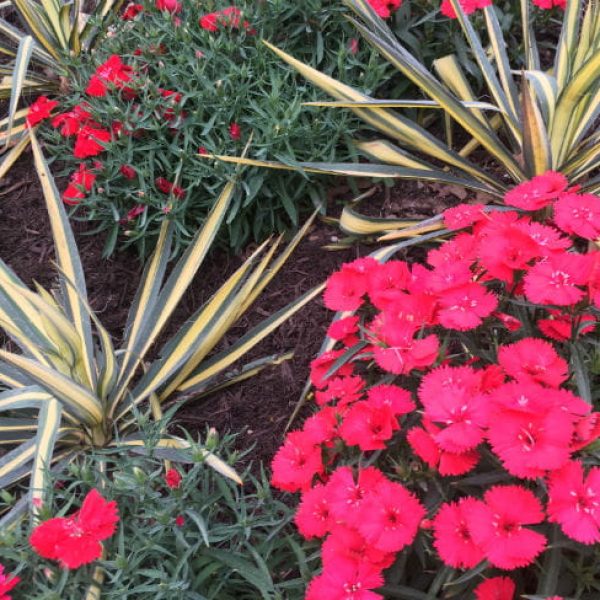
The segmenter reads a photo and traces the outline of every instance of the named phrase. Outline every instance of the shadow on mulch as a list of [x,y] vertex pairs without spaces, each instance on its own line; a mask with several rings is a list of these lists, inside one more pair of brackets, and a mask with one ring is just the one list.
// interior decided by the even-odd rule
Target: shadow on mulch
[[[294,350],[294,360],[263,371],[256,377],[197,401],[192,401],[178,412],[175,424],[183,425],[190,431],[203,433],[208,425],[222,432],[238,432],[236,446],[241,449],[255,446],[248,458],[269,462],[282,440],[285,426],[305,384],[310,362],[317,354],[332,315],[317,298],[249,353],[245,362],[259,357]],[[29,285],[33,280],[50,289],[55,281],[53,244],[44,202],[30,154],[26,154],[0,183],[0,257]],[[357,246],[340,252],[329,252],[321,248],[340,237],[339,230],[318,222],[300,244],[286,266],[249,311],[226,336],[221,347],[227,347],[251,327],[304,292],[323,281],[344,262],[369,253],[373,248]],[[130,304],[141,275],[141,268],[133,252],[122,252],[107,260],[101,257],[103,242],[94,235],[86,235],[93,227],[76,221],[73,225],[86,276],[90,303],[115,340],[120,341]],[[389,191],[378,186],[365,207],[370,214],[416,217],[430,216],[458,200],[450,194],[445,196],[414,184],[404,184]],[[179,327],[241,263],[242,257],[232,257],[220,251],[208,257],[158,344]],[[352,194],[344,186],[334,189],[336,199],[350,200]],[[254,247],[249,247],[244,254],[248,254]]]

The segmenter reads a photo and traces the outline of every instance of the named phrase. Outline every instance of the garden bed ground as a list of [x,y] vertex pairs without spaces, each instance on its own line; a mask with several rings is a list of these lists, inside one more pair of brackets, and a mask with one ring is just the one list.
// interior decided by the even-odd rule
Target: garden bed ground
[[[253,445],[252,459],[269,461],[281,441],[286,423],[300,395],[307,377],[309,364],[318,351],[331,316],[318,299],[303,309],[253,351],[250,358],[294,350],[295,360],[264,371],[256,377],[187,406],[178,413],[178,421],[192,431],[204,431],[208,424],[221,432],[239,432],[236,445],[241,449]],[[0,256],[28,283],[36,281],[48,289],[54,284],[52,239],[42,195],[30,154],[26,154],[0,184]],[[224,343],[229,343],[244,333],[248,328],[326,278],[339,264],[369,252],[371,248],[357,246],[345,251],[329,252],[321,248],[340,235],[339,230],[318,222],[302,242],[284,270],[271,284],[249,313],[238,323]],[[74,227],[87,278],[89,299],[104,324],[116,340],[120,339],[130,304],[141,274],[141,267],[134,253],[120,253],[107,260],[101,257],[103,242],[96,236],[86,235],[93,227],[75,222]],[[386,191],[380,185],[364,206],[371,215],[402,217],[427,217],[458,201],[452,190],[436,190],[410,183],[404,183]],[[217,253],[208,259],[169,326],[169,333],[173,333],[182,323],[240,263],[243,257],[231,257],[224,253]],[[350,200],[351,192],[340,186],[331,195],[340,200]]]

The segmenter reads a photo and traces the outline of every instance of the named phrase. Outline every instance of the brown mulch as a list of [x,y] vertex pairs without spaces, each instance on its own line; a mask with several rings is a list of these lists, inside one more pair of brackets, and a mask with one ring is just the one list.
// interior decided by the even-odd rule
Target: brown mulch
[[[291,350],[295,353],[294,359],[277,367],[266,369],[256,377],[197,401],[192,401],[178,412],[177,422],[192,431],[204,432],[207,426],[215,427],[220,432],[238,432],[236,446],[241,449],[255,446],[250,456],[253,460],[269,461],[282,439],[284,428],[304,386],[310,362],[317,353],[332,315],[319,299],[310,303],[251,352],[247,360]],[[36,281],[48,289],[55,283],[52,239],[42,195],[30,154],[26,154],[0,183],[0,256],[27,284]],[[325,251],[322,247],[342,237],[337,229],[318,222],[301,243],[287,265],[250,310],[223,340],[223,348],[233,342],[248,329],[307,290],[325,280],[340,264],[370,252],[374,248],[359,246],[336,252]],[[85,235],[94,228],[84,223],[73,223],[75,234],[86,274],[90,303],[116,341],[120,341],[127,314],[141,274],[140,265],[134,253],[122,252],[107,260],[101,257],[103,240],[94,235]],[[362,207],[371,214],[416,217],[430,216],[459,201],[449,189],[445,192],[413,184],[406,183],[388,190],[378,185]],[[222,253],[215,253],[207,259],[164,334],[172,334],[240,264],[243,257],[232,257]],[[333,188],[331,196],[338,200],[351,200],[352,194],[347,187]],[[254,248],[249,247],[244,256]]]

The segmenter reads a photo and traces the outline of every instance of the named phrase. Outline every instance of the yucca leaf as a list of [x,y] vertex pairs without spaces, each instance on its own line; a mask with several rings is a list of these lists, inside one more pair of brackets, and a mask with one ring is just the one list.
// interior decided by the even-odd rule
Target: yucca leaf
[[558,93],[558,85],[554,77],[542,71],[530,70],[524,72],[524,75],[533,86],[535,91],[535,95],[543,114],[545,123],[551,124],[553,119]]
[[33,385],[33,382],[28,377],[6,364],[0,363],[0,382],[14,389],[27,387]]
[[15,7],[28,26],[37,43],[44,47],[45,49],[57,62],[60,61],[60,54],[58,49],[57,40],[38,13],[33,8],[34,4],[26,0],[12,0]]
[[[102,364],[98,365],[98,380],[96,392],[97,396],[104,400],[112,389],[117,379],[117,362],[115,350],[110,335],[97,317],[95,313],[85,298],[79,297],[80,301],[86,312],[94,324],[100,341]],[[64,272],[59,269],[64,282],[78,293],[76,287]]]
[[[64,358],[64,362],[67,362],[73,366],[81,360],[81,354],[82,346],[81,341],[73,324],[67,319],[62,311],[53,303],[49,304],[39,295],[21,286],[14,286],[13,294],[18,296],[20,293],[21,301],[26,300],[31,308],[38,313],[43,328],[47,338],[56,346],[59,355]],[[7,282],[3,282],[3,291],[12,285]],[[67,357],[71,357],[69,361]]]
[[[4,178],[7,173],[15,163],[22,153],[28,146],[30,142],[29,137],[29,131],[27,130],[20,135],[18,140],[4,155],[0,164],[0,180]],[[8,134],[6,138],[8,143],[9,138]],[[13,129],[11,124],[11,128],[9,131]]]
[[25,354],[35,357],[40,363],[49,366],[50,362],[45,354],[55,352],[56,348],[53,341],[48,336],[41,318],[38,312],[26,298],[29,291],[0,258],[0,324],[6,332],[19,346]]
[[[431,100],[383,100],[371,99],[362,101],[322,101],[306,102],[302,104],[305,106],[324,107],[335,108],[420,108],[445,109],[442,105],[435,101]],[[467,108],[482,110],[487,110],[495,112],[501,112],[498,107],[490,103],[477,101],[461,101],[461,105]]]
[[600,84],[597,90],[589,96],[587,108],[578,119],[575,124],[575,130],[572,135],[570,152],[567,158],[571,158],[576,157],[579,144],[583,141],[585,136],[589,133],[590,129],[595,126],[600,115]]
[[73,6],[73,13],[72,24],[70,28],[69,47],[73,56],[79,56],[81,52],[82,48],[80,33],[80,22],[81,0],[75,0]]
[[520,115],[519,106],[519,94],[516,83],[513,78],[509,60],[506,48],[507,45],[497,16],[495,7],[492,5],[483,8],[491,48],[502,86],[505,94],[514,116],[518,120]]
[[102,422],[103,417],[102,408],[98,399],[85,388],[78,384],[70,378],[63,375],[54,370],[39,364],[35,361],[0,349],[0,359],[5,361],[25,374],[38,385],[63,403],[64,409],[81,420],[83,424],[94,425]]
[[[433,61],[433,67],[441,80],[462,102],[465,107],[469,107],[476,102],[476,97],[460,64],[456,56],[452,54],[440,58]],[[473,110],[473,114],[483,123],[491,127],[484,113],[480,110]],[[498,111],[498,107],[493,107]]]
[[[557,100],[554,116],[551,127],[552,137],[552,154],[556,164],[560,165],[568,155],[576,129],[576,115],[581,102],[585,101],[586,95],[597,85],[600,78],[600,52],[597,52],[575,73],[561,92]],[[567,10],[571,7],[569,3]],[[592,90],[596,92],[597,88]]]
[[345,232],[354,236],[368,236],[406,227],[412,225],[417,225],[419,221],[400,219],[380,218],[364,216],[355,211],[352,204],[346,204],[343,208],[339,223],[340,228]]
[[589,148],[575,152],[575,158],[561,166],[561,171],[568,176],[570,181],[575,182],[586,176],[591,172],[597,170],[600,163],[600,141],[594,144]]
[[396,165],[411,169],[437,170],[433,165],[410,154],[387,140],[374,140],[372,141],[356,143],[356,147],[365,155],[379,163],[383,163],[391,165]]
[[239,314],[243,314],[251,306],[264,290],[266,287],[285,265],[288,259],[309,230],[318,214],[318,210],[316,210],[294,236],[283,251],[279,255],[276,259],[271,262],[268,269],[251,291],[240,307]]
[[118,403],[121,391],[128,383],[134,371],[135,367],[144,357],[148,349],[153,343],[189,286],[203,261],[221,225],[232,198],[235,187],[234,182],[228,182],[224,188],[211,210],[203,226],[198,232],[182,257],[172,271],[164,287],[160,291],[152,309],[144,316],[144,320],[140,324],[140,332],[137,337],[137,343],[132,346],[130,341],[128,349],[135,357],[135,361],[126,372],[121,371],[118,392],[113,399],[113,407]]
[[600,15],[597,2],[588,2],[583,18],[575,54],[572,61],[573,68],[577,70],[584,62],[588,60],[590,54],[598,50],[597,41],[597,36],[600,35]]
[[[444,110],[465,129],[468,133],[477,138],[483,147],[500,161],[516,180],[521,180],[524,176],[512,155],[504,146],[494,131],[465,108],[457,98],[434,77],[399,43],[390,31],[386,29],[386,37],[379,37],[359,22],[353,21],[354,25],[371,44],[423,92],[428,96],[443,106]],[[515,139],[520,140],[517,121],[501,88],[499,93],[494,94],[494,98],[503,112],[503,117],[513,132]],[[351,4],[363,2],[361,0],[350,0]]]
[[55,43],[64,50],[67,49],[67,38],[63,29],[63,22],[61,17],[61,13],[66,7],[69,11],[68,5],[63,5],[60,9],[58,6],[53,0],[39,0],[42,8],[42,13],[55,39]]
[[197,400],[208,395],[210,395],[246,380],[255,376],[267,368],[280,365],[284,362],[291,360],[294,356],[294,352],[290,351],[285,353],[272,355],[260,358],[238,368],[235,368],[223,374],[220,373],[205,381],[197,387],[193,387],[187,390],[182,398],[191,398]]
[[561,31],[554,62],[553,75],[556,77],[559,89],[565,88],[570,77],[572,66],[572,60],[576,53],[577,46],[579,42],[578,35],[582,4],[582,0],[570,0],[566,4]]
[[540,70],[540,59],[531,19],[530,0],[520,0],[522,23],[522,28],[525,64],[527,70]]
[[203,158],[214,158],[223,162],[281,170],[296,171],[302,171],[332,175],[397,179],[402,179],[440,182],[459,185],[501,198],[504,194],[504,187],[497,183],[498,187],[492,187],[483,182],[476,179],[465,179],[452,175],[445,171],[422,169],[411,169],[393,165],[379,164],[351,163],[301,162],[296,162],[288,164],[272,161],[267,161],[220,155],[210,155]]
[[9,105],[6,145],[10,142],[12,132],[12,128],[15,115],[25,79],[27,74],[32,53],[34,42],[32,36],[24,36],[20,41],[14,66],[11,84],[11,97]]
[[[20,40],[27,34],[25,34],[4,19],[0,18],[0,34],[4,35],[7,39],[11,40],[15,48],[19,46]],[[57,59],[37,44],[34,45],[33,52],[36,59],[48,66],[54,66]],[[10,52],[10,49],[4,49],[9,52]]]
[[31,470],[31,464],[34,458],[36,448],[35,439],[32,438],[13,449],[0,458],[0,489],[6,488],[29,474]]
[[[383,134],[400,141],[405,145],[422,153],[435,158],[460,169],[493,187],[498,187],[498,182],[477,166],[461,157],[446,146],[435,137],[412,121],[393,111],[373,108],[353,108],[352,111]],[[343,101],[347,100],[356,101],[372,100],[368,96],[308,66],[267,42],[263,41],[270,49],[312,83],[330,95]]]
[[[182,378],[188,369],[194,368],[189,364],[201,361],[212,349],[237,316],[239,307],[257,280],[259,275],[254,273],[248,274],[255,261],[257,253],[246,261],[217,291],[205,305],[178,332],[174,338],[167,343],[161,352],[161,359],[154,362],[132,392],[132,404],[134,405],[142,401],[151,393],[166,385],[170,378],[176,374],[176,379]],[[160,393],[161,402],[165,397],[165,393]],[[116,417],[118,421],[121,417],[122,413]],[[168,390],[174,385],[169,384]]]
[[38,386],[27,386],[9,390],[0,393],[0,412],[9,410],[30,409],[38,409],[42,403],[53,397]]
[[[496,103],[503,111],[504,120],[513,139],[517,146],[521,144],[521,136],[519,124],[519,115],[514,111],[508,98],[484,49],[479,36],[470,22],[458,0],[450,0],[455,11],[459,22],[476,61],[486,82],[488,91]],[[493,156],[495,154],[482,143]],[[501,162],[508,167],[508,163],[502,160]]]
[[73,324],[82,342],[83,354],[83,365],[88,381],[88,387],[93,390],[96,386],[96,375],[94,365],[91,321],[83,303],[87,303],[87,292],[83,268],[71,227],[62,201],[33,131],[31,138],[36,169],[42,188],[52,231],[57,262],[60,269],[73,284],[73,287],[61,281],[66,312]]
[[523,114],[523,158],[529,176],[532,177],[543,173],[552,168],[553,164],[550,143],[543,118],[534,98],[527,78],[523,77],[522,82],[522,90],[521,94]]
[[47,488],[46,475],[50,469],[61,418],[61,404],[53,398],[42,404],[38,417],[38,424],[36,440],[36,449],[30,482],[29,493],[30,503],[34,517],[38,512],[44,497],[44,493]]
[[226,369],[277,328],[321,292],[324,286],[320,285],[307,292],[272,315],[250,330],[241,338],[227,349],[201,364],[198,370],[193,373],[189,378],[178,386],[178,391],[184,392],[201,385]]
[[148,317],[153,313],[159,293],[163,283],[166,269],[170,257],[173,222],[165,220],[162,224],[155,249],[144,271],[134,299],[130,308],[124,334],[124,353],[118,377],[118,386],[111,395],[111,400],[120,400],[120,396],[139,360],[136,350],[141,346],[144,337],[149,332],[152,325]]

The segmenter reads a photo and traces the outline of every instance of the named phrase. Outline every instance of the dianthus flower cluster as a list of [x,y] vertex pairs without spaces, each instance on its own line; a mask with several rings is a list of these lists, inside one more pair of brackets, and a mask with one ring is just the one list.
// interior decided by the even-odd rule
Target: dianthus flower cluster
[[[599,238],[600,198],[574,190],[560,173],[548,172],[520,185],[505,194],[506,210],[487,210],[483,205],[462,205],[444,212],[445,226],[460,232],[440,247],[429,251],[425,265],[396,260],[381,263],[369,257],[346,263],[326,281],[324,305],[340,314],[328,330],[331,348],[312,362],[310,375],[318,412],[306,420],[302,429],[289,433],[272,463],[272,484],[279,489],[302,494],[295,521],[302,536],[322,539],[323,572],[310,583],[306,599],[376,600],[384,580],[383,571],[395,561],[396,554],[412,544],[420,530],[429,539],[441,562],[455,569],[471,569],[485,561],[492,568],[508,571],[532,565],[549,545],[539,525],[555,522],[570,539],[583,544],[600,543],[600,467],[587,468],[581,459],[587,447],[600,437],[600,414],[574,391],[567,342],[576,343],[596,328],[595,312],[600,306],[600,251],[587,249],[587,241]],[[399,455],[404,460],[417,461],[444,486],[449,477],[478,473],[495,474],[496,483],[472,495],[462,495],[446,484],[448,494],[428,511],[411,477],[386,472],[386,457]],[[474,591],[477,598],[513,600],[517,585],[508,577],[495,577],[484,581]],[[465,350],[469,341],[481,350]]]
[[[51,117],[51,125],[65,138],[73,138],[73,156],[81,161],[71,176],[62,198],[66,205],[77,206],[95,186],[97,177],[104,169],[104,165],[98,158],[122,138],[138,138],[144,135],[143,129],[136,124],[136,117],[143,114],[141,102],[155,102],[154,116],[172,133],[178,131],[185,122],[188,113],[183,109],[184,95],[179,91],[152,86],[145,75],[148,65],[143,62],[143,50],[137,49],[134,54],[140,64],[137,70],[124,62],[122,57],[114,54],[96,68],[85,86],[84,92],[90,99],[107,98],[117,95],[131,104],[129,114],[133,116],[125,122],[114,120],[109,123],[100,123],[107,115],[98,116],[88,101],[84,100],[70,110],[55,115],[59,103],[41,95],[29,108],[26,118],[26,127],[33,127]],[[200,19],[199,26],[209,32],[216,32],[222,29],[244,29],[249,36],[255,33],[249,22],[242,19],[242,11],[232,6],[217,12],[206,15]],[[164,195],[163,213],[169,213],[172,200],[184,200],[187,191],[162,175],[154,179],[154,186],[159,195]],[[182,6],[177,0],[156,0],[155,9],[173,15],[174,25]],[[122,20],[135,21],[144,11],[143,4],[129,3],[122,14]],[[136,182],[142,177],[133,165],[120,165],[119,174],[127,180]],[[136,204],[120,221],[126,224],[145,212],[145,204]],[[242,129],[238,123],[233,122],[228,125],[226,136],[235,141],[242,140]],[[161,44],[149,47],[148,52],[153,55],[165,54],[167,49]]]
[[[459,0],[460,5],[465,14],[469,15],[481,9],[491,6],[493,4],[492,0]],[[539,8],[547,10],[558,7],[564,10],[566,7],[567,0],[532,0],[533,4]],[[457,15],[451,0],[442,0],[440,7],[440,12],[445,16],[452,19],[456,19]],[[372,4],[378,0],[373,0]]]

